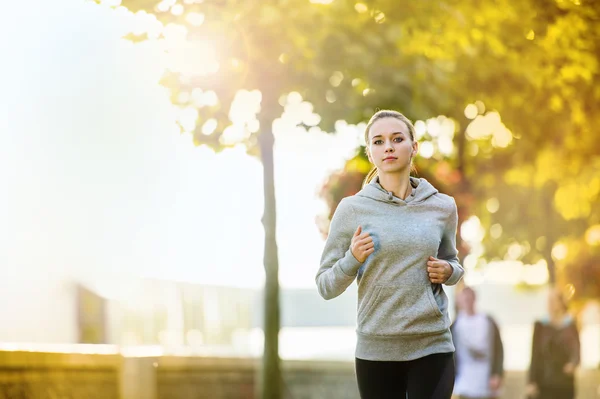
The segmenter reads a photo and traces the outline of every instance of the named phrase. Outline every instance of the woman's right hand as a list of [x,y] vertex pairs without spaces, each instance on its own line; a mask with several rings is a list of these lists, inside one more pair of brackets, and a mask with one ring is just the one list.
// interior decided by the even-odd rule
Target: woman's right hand
[[576,366],[572,363],[570,362],[566,364],[565,364],[563,368],[563,372],[568,375],[573,375],[575,371]]
[[351,242],[351,252],[354,257],[362,264],[370,254],[374,252],[374,244],[372,239],[367,232],[362,233],[362,227],[359,225],[353,236]]
[[528,383],[526,387],[526,393],[528,398],[534,398],[538,396],[539,392],[537,385],[534,383]]

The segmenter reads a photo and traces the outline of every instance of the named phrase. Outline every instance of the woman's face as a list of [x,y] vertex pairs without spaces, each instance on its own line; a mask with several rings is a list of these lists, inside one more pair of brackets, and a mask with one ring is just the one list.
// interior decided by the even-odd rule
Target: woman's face
[[416,153],[418,148],[417,143],[412,141],[408,127],[403,121],[392,117],[378,119],[371,127],[368,133],[368,139],[367,146],[369,159],[378,169],[379,173],[396,173],[410,170],[410,163],[411,159]]
[[549,294],[548,299],[548,309],[549,313],[561,313],[565,310],[561,300],[560,301],[559,292],[558,294],[555,290],[551,290]]

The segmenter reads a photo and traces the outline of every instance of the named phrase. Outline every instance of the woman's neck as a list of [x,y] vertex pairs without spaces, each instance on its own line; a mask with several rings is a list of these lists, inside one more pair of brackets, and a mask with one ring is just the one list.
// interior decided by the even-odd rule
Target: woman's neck
[[566,315],[566,312],[554,312],[550,314],[550,321],[553,325],[557,325],[558,326],[562,324]]
[[379,182],[382,187],[387,191],[392,192],[395,196],[404,200],[410,195],[412,191],[412,187],[410,183],[410,174],[400,173],[402,174],[379,174]]

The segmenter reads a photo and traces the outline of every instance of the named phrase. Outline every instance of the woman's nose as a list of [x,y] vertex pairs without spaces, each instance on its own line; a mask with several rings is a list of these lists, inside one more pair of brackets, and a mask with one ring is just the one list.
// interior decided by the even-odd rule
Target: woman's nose
[[389,151],[393,151],[394,149],[394,148],[391,142],[389,141],[386,142],[386,146],[385,148],[386,152]]

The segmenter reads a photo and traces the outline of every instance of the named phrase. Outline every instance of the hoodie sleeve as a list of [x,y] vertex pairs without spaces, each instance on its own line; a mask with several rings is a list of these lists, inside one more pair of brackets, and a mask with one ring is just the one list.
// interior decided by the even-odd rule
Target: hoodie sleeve
[[444,284],[447,285],[455,285],[462,277],[464,273],[464,269],[460,264],[458,258],[458,252],[456,246],[456,237],[458,220],[457,207],[454,199],[452,197],[452,208],[450,212],[448,220],[446,224],[438,251],[438,258],[447,261],[453,269],[453,271],[450,277]]
[[321,258],[320,267],[316,276],[316,282],[320,295],[325,299],[331,299],[336,297],[343,293],[346,289],[354,280],[362,263],[357,260],[351,252],[350,246],[353,235],[357,227],[353,208],[346,200],[342,200],[339,204],[332,218],[329,234],[327,238]]

